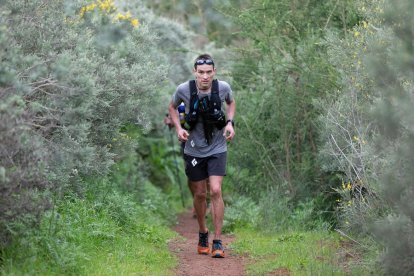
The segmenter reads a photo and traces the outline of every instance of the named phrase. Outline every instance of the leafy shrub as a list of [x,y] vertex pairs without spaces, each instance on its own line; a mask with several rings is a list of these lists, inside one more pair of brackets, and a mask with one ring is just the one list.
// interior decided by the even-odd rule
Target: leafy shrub
[[[339,72],[338,87],[333,93],[336,97],[323,102],[324,113],[320,119],[320,134],[323,144],[319,153],[322,169],[328,173],[334,172],[341,176],[331,188],[337,192],[338,202],[339,219],[341,226],[355,234],[368,234],[370,230],[370,223],[386,212],[387,204],[378,196],[380,191],[379,180],[382,169],[389,162],[378,154],[375,144],[375,140],[378,132],[378,126],[372,119],[372,108],[378,97],[378,91],[374,86],[369,71],[369,63],[367,57],[377,51],[376,46],[379,42],[386,48],[391,46],[392,41],[387,30],[377,29],[382,20],[379,11],[384,8],[382,1],[363,1],[358,3],[358,11],[361,16],[361,20],[356,26],[349,30],[347,35],[344,39],[339,35],[331,32],[326,39],[329,57]],[[386,58],[387,54],[383,52],[382,58]]]
[[259,203],[255,203],[251,198],[240,196],[230,198],[226,200],[226,205],[225,216],[223,226],[223,231],[231,232],[236,229],[247,228],[253,228],[265,232],[282,232],[288,230],[300,231],[315,230],[325,230],[329,228],[329,224],[325,222],[321,215],[321,211],[316,208],[316,204],[314,200],[302,202],[294,206],[290,203],[287,197],[283,196],[277,196],[277,193],[273,192],[262,198]]
[[[315,123],[322,111],[318,102],[330,97],[329,92],[336,87],[337,73],[326,57],[327,48],[323,42],[325,29],[333,29],[338,32],[337,26],[351,26],[358,16],[354,4],[335,6],[340,2],[332,1],[309,1],[300,6],[297,2],[287,1],[251,1],[249,8],[240,11],[234,8],[234,20],[241,30],[238,34],[244,39],[236,50],[233,71],[234,86],[237,93],[238,115],[237,124],[237,137],[230,151],[229,160],[237,160],[233,165],[238,172],[248,172],[247,181],[234,182],[235,189],[247,196],[252,196],[257,202],[265,194],[273,192],[281,193],[295,204],[302,200],[313,197],[326,190],[324,181],[315,181],[324,177],[320,169],[317,157],[318,149],[319,133]],[[344,16],[339,16],[342,11]]]
[[[13,226],[7,223],[24,215],[24,219],[30,226],[34,223],[41,212],[50,205],[49,194],[45,191],[53,185],[47,178],[46,164],[49,157],[42,147],[42,141],[33,133],[31,118],[35,114],[26,108],[24,95],[27,88],[18,78],[14,65],[15,62],[33,65],[31,57],[19,57],[19,47],[15,45],[9,45],[9,34],[0,29],[0,58],[2,65],[0,69],[0,150],[0,192],[2,200],[0,202],[0,248],[6,245],[10,240],[10,233],[16,231]],[[4,27],[3,19],[0,19],[0,28]]]
[[[109,256],[118,254],[122,252],[123,260],[134,258],[133,262],[139,264],[139,257],[144,258],[146,247],[155,249],[166,246],[166,240],[173,236],[165,226],[166,222],[161,214],[160,216],[152,207],[142,206],[135,201],[132,196],[123,195],[114,191],[104,197],[97,196],[96,200],[74,198],[67,198],[57,204],[56,209],[43,214],[39,228],[27,229],[25,224],[14,225],[16,229],[23,228],[15,233],[14,242],[2,253],[3,263],[3,272],[12,272],[22,274],[29,273],[42,274],[46,273],[53,274],[82,274],[89,270],[91,266],[107,261]],[[154,205],[165,206],[165,201],[160,202],[160,195],[150,194],[147,200]],[[135,252],[129,252],[128,246],[139,246],[143,248]],[[119,264],[110,262],[106,266],[113,266]],[[102,250],[107,256],[100,256]],[[118,258],[113,262],[122,262]],[[170,213],[171,208],[165,207]],[[151,270],[156,271],[156,267]]]
[[242,228],[257,227],[259,223],[260,219],[260,213],[259,206],[253,201],[249,198],[245,197],[237,197],[228,201],[229,206],[226,207],[225,215],[223,223],[223,232],[231,232],[238,228]]
[[[414,248],[412,242],[414,238],[414,211],[412,201],[414,190],[412,185],[414,162],[413,154],[414,150],[412,121],[414,117],[412,106],[414,100],[413,93],[414,86],[412,81],[414,73],[413,58],[414,21],[411,15],[414,11],[414,2],[406,0],[399,0],[386,5],[384,11],[384,29],[390,31],[389,39],[392,43],[392,47],[384,49],[382,44],[377,44],[377,53],[372,56],[370,66],[376,88],[380,94],[380,100],[376,103],[374,112],[380,135],[376,141],[378,152],[389,162],[380,175],[381,195],[391,207],[391,213],[376,224],[375,229],[376,236],[387,248],[382,257],[382,265],[386,274],[393,275],[409,275],[414,269]],[[385,62],[377,57],[388,54]]]
[[[124,158],[138,146],[138,139],[130,139],[122,130],[125,125],[136,124],[144,133],[149,131],[153,123],[161,120],[167,104],[156,100],[166,96],[165,92],[173,81],[168,79],[171,65],[168,61],[172,55],[164,49],[176,47],[181,42],[180,47],[185,50],[188,33],[176,23],[166,33],[162,27],[172,23],[166,19],[161,22],[138,2],[131,4],[119,3],[115,6],[114,1],[39,1],[20,1],[3,1],[0,19],[0,57],[2,61],[0,79],[1,119],[1,140],[5,142],[1,149],[0,181],[2,197],[9,199],[1,202],[1,238],[5,241],[9,222],[25,214],[36,214],[52,205],[46,198],[60,198],[76,194],[82,198],[96,183],[90,179],[101,179],[109,174],[115,162]],[[139,172],[140,176],[133,176],[132,183],[142,183],[146,172]],[[183,49],[183,54],[174,54],[173,62],[181,62],[187,54]],[[135,160],[137,169],[145,171],[144,163],[138,156]],[[168,36],[173,39],[160,41]]]
[[361,12],[365,18],[350,33],[350,37],[341,44],[338,40],[330,42],[332,51],[332,60],[337,63],[341,73],[342,87],[338,99],[329,107],[325,120],[328,132],[329,147],[325,148],[329,161],[325,162],[326,166],[344,172],[343,187],[338,190],[343,200],[340,205],[343,227],[355,234],[373,235],[386,249],[382,257],[381,264],[386,274],[395,275],[407,275],[413,270],[412,258],[413,254],[412,241],[413,212],[410,204],[412,195],[412,141],[411,137],[412,99],[412,32],[413,21],[410,15],[414,9],[413,2],[403,0],[390,3],[383,1],[359,1]]
[[325,221],[321,215],[321,211],[316,208],[315,200],[302,201],[294,205],[290,202],[288,198],[282,195],[279,195],[274,192],[263,197],[259,204],[260,208],[260,218],[261,216],[260,224],[256,225],[259,227],[263,227],[263,230],[271,232],[275,231],[279,232],[287,230],[298,230],[303,231],[307,230],[324,229],[324,230],[329,228],[329,224]]

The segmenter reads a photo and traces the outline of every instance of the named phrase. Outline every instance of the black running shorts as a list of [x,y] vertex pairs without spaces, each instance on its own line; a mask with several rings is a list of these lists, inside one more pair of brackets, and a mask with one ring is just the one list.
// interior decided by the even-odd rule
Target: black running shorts
[[185,166],[185,171],[188,178],[192,181],[200,181],[209,177],[210,176],[226,176],[226,162],[227,152],[215,154],[207,157],[195,157],[188,155],[184,154]]

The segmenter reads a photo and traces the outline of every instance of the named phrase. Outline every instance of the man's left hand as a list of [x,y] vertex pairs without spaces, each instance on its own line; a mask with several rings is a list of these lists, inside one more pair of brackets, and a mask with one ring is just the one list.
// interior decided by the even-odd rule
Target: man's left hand
[[234,128],[233,128],[232,124],[228,123],[225,127],[224,130],[223,135],[226,139],[227,141],[231,141],[233,138],[235,134]]

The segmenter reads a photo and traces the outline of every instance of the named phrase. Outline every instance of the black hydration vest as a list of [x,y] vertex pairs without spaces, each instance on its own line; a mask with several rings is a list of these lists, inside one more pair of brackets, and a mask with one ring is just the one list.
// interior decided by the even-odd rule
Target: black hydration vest
[[212,83],[210,99],[208,95],[200,100],[198,96],[198,92],[195,80],[189,81],[190,93],[191,93],[190,100],[189,112],[185,116],[185,122],[184,127],[189,130],[193,130],[200,117],[202,121],[204,128],[204,132],[207,142],[210,144],[214,128],[221,129],[226,125],[225,115],[221,109],[221,100],[219,94],[218,80],[214,79]]

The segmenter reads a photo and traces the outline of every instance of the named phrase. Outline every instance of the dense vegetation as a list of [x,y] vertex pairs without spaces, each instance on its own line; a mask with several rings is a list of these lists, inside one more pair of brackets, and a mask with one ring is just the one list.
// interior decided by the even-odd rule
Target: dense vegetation
[[[229,231],[245,228],[275,233],[285,231],[337,230],[366,255],[376,254],[377,265],[373,270],[392,275],[409,275],[414,268],[412,183],[413,165],[412,110],[414,40],[414,3],[409,0],[329,0],[325,1],[307,0],[217,0],[133,1],[44,1],[0,1],[0,193],[0,229],[1,265],[3,272],[38,273],[109,274],[114,271],[154,271],[172,269],[161,260],[169,259],[165,242],[174,235],[167,230],[181,204],[189,204],[187,188],[177,185],[185,182],[181,164],[177,164],[178,149],[162,122],[170,96],[176,85],[190,77],[191,59],[200,52],[209,52],[214,56],[219,70],[219,77],[231,83],[237,99],[236,140],[229,145],[228,175],[223,186],[226,204],[225,229]],[[142,257],[141,253],[147,251],[146,262],[120,267],[120,261]],[[95,272],[111,253],[106,271]],[[307,234],[291,234],[301,240],[314,240]],[[149,252],[146,245],[155,244],[156,255]],[[136,236],[140,242],[132,243]]]
[[[1,163],[0,167],[1,183],[0,222],[2,256],[2,266],[7,273],[20,268],[22,273],[88,273],[93,258],[97,267],[107,259],[106,252],[113,254],[113,269],[119,266],[118,262],[126,258],[136,259],[136,254],[143,252],[159,259],[168,254],[165,241],[173,235],[165,229],[168,222],[173,221],[174,191],[168,196],[150,182],[152,171],[149,155],[157,143],[166,146],[164,141],[148,142],[144,136],[153,130],[154,114],[163,113],[165,108],[155,102],[167,98],[166,89],[174,83],[169,71],[170,54],[161,48],[185,48],[188,35],[184,28],[165,19],[160,20],[139,4],[118,7],[110,0],[90,2],[80,1],[3,1],[1,7],[0,68]],[[147,258],[151,265],[141,264],[124,271],[149,271],[162,268],[155,259]],[[165,175],[163,181],[171,181],[165,169],[173,166],[173,159],[167,157],[157,170]],[[169,42],[161,45],[157,42],[167,34],[161,32],[169,25]],[[174,54],[174,60],[184,64],[185,50]],[[187,72],[183,70],[174,70],[175,79]],[[161,254],[152,254],[153,250],[165,251]]]

